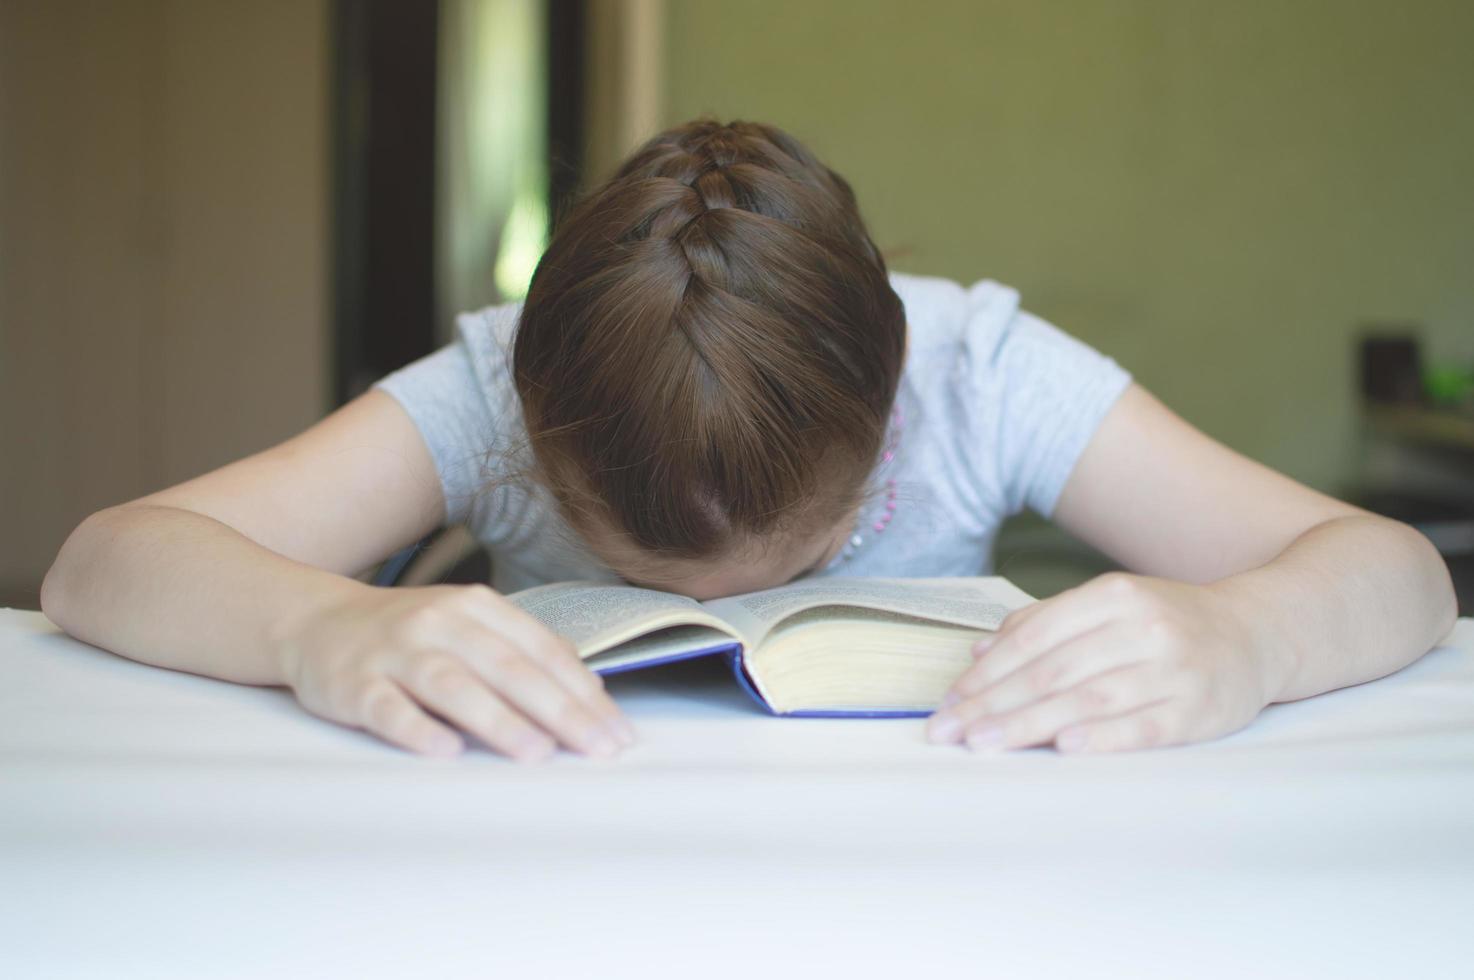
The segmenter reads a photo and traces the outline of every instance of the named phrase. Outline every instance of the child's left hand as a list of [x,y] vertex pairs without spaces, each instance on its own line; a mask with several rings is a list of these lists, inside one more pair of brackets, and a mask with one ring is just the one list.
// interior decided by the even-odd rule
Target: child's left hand
[[979,660],[958,680],[926,726],[931,742],[965,742],[971,749],[1015,748],[1053,743],[1062,751],[1115,751],[1210,739],[1243,728],[1272,698],[1278,671],[1241,614],[1214,588],[1114,572],[1009,614],[998,631],[974,648]]

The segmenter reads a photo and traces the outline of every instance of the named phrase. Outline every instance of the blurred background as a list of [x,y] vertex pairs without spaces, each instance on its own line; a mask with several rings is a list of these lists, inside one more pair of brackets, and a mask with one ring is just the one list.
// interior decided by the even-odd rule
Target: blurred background
[[[446,342],[455,311],[520,297],[560,206],[658,128],[701,114],[769,121],[792,131],[853,183],[873,233],[895,269],[971,282],[990,276],[1021,289],[1026,306],[1117,359],[1170,406],[1213,437],[1316,488],[1415,523],[1439,544],[1459,578],[1465,615],[1474,605],[1474,4],[1460,0],[1262,0],[1229,4],[1199,0],[438,0],[0,0],[0,604],[35,608],[40,580],[66,534],[85,514],[197,474],[296,433],[388,371]],[[1007,526],[996,555],[998,570],[1043,596],[1110,566],[1036,517]]]

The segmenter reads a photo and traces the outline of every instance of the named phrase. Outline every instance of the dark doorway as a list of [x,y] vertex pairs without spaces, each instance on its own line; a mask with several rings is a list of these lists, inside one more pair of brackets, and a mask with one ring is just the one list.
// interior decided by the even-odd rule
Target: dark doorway
[[[338,0],[334,5],[333,181],[334,185],[334,395],[339,405],[359,394],[379,377],[436,349],[436,218],[438,55],[442,18],[439,3],[413,0]],[[548,214],[559,215],[579,187],[583,172],[586,0],[541,0],[545,2]]]

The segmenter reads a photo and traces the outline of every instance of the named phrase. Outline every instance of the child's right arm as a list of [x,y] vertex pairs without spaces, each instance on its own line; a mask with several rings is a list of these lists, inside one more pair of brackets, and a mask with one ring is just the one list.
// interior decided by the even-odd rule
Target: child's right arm
[[515,758],[538,758],[555,750],[554,740],[589,754],[611,754],[633,734],[596,676],[577,657],[572,647],[487,587],[375,588],[348,577],[439,526],[446,514],[435,465],[411,419],[390,395],[373,390],[286,443],[163,491],[88,517],[69,537],[44,581],[40,600],[47,616],[73,636],[139,661],[243,683],[289,685],[308,710],[422,753],[450,753],[460,748],[461,738],[432,714]]

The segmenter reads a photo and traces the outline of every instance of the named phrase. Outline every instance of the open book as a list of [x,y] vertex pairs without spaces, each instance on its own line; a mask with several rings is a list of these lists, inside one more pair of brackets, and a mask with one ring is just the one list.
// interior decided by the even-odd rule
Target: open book
[[570,639],[593,671],[606,674],[706,655],[726,655],[741,686],[773,714],[819,716],[911,716],[931,714],[952,682],[972,663],[971,644],[984,632],[996,630],[1007,613],[1035,600],[1002,577],[922,579],[839,578],[803,581],[774,589],[702,602],[675,594],[604,583],[580,582],[550,584],[513,594],[508,599],[552,629]]

